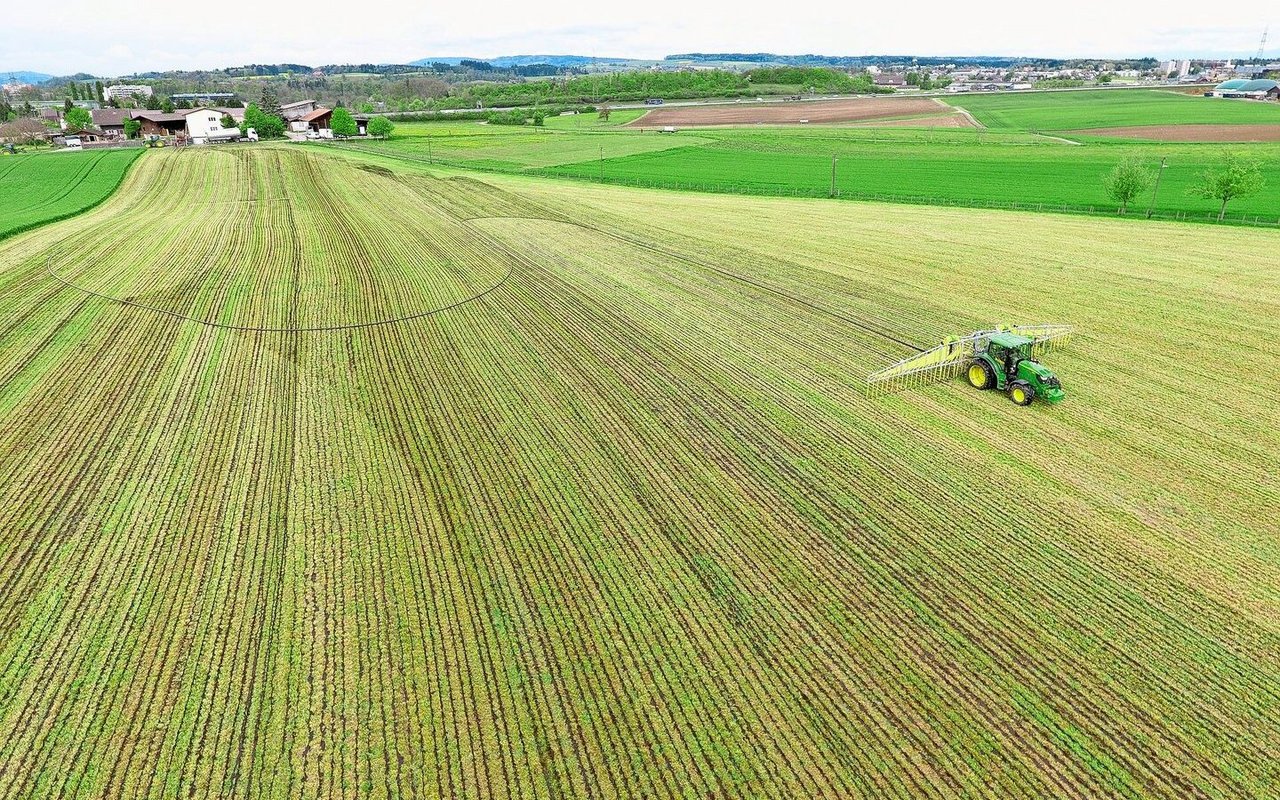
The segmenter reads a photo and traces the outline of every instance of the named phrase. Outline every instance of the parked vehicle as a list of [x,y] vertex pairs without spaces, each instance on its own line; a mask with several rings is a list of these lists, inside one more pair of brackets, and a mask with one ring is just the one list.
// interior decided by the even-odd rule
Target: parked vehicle
[[243,138],[247,141],[255,142],[259,141],[259,137],[257,133],[255,128],[248,128],[245,133]]

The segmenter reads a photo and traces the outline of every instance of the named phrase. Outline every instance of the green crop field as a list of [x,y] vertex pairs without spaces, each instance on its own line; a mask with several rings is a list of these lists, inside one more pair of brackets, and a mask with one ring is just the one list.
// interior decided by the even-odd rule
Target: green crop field
[[1280,223],[1276,187],[1280,187],[1280,143],[1237,145],[1135,143],[1117,139],[1073,146],[1051,138],[1018,131],[814,127],[713,129],[667,135],[652,132],[601,130],[544,131],[467,123],[405,125],[392,140],[356,145],[362,152],[391,154],[411,162],[578,178],[634,185],[756,194],[827,195],[831,184],[832,157],[838,157],[836,187],[845,198],[888,198],[940,204],[1017,204],[1034,209],[1109,212],[1115,207],[1106,194],[1102,179],[1116,164],[1132,156],[1155,168],[1166,159],[1159,192],[1144,193],[1136,207],[1143,212],[1154,198],[1156,214],[1213,219],[1219,207],[1216,201],[1191,195],[1203,171],[1212,168],[1226,149],[1247,153],[1260,162],[1270,190],[1232,201],[1228,209],[1231,219]]
[[[575,797],[1160,798],[1273,796],[1280,781],[1280,490],[1274,478],[1280,428],[1274,321],[1280,314],[1279,232],[972,210],[653,191],[508,175],[458,175],[366,153],[264,146],[147,153],[99,208],[0,243],[0,796],[136,798]],[[866,373],[946,335],[1002,322],[1072,322],[1078,335],[1049,361],[1069,393],[1063,405],[1023,408],[957,381],[881,398],[863,391]]]
[[101,202],[115,190],[127,170],[141,150],[128,149],[75,153],[49,153],[0,157],[0,239],[42,224],[74,215]]
[[1110,90],[996,93],[946,96],[944,100],[952,105],[963,107],[988,127],[1021,130],[1063,131],[1097,128],[1154,125],[1201,124],[1280,124],[1280,104],[1209,98],[1165,90],[1110,89]]

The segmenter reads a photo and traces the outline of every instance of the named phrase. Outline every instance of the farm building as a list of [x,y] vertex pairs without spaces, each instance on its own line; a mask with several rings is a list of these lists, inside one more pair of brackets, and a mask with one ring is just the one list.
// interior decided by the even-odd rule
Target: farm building
[[333,111],[327,108],[318,107],[307,113],[290,119],[288,123],[291,130],[295,132],[305,132],[309,130],[318,131],[329,128]]
[[146,110],[134,110],[132,118],[142,123],[140,131],[142,135],[151,135],[170,136],[185,133],[186,129],[186,119],[182,113],[165,113],[160,111]]
[[124,138],[124,123],[132,117],[133,109],[126,109],[104,108],[102,109],[94,109],[90,111],[93,124],[102,131],[107,138]]
[[1248,80],[1244,79],[1234,79],[1223,82],[1210,91],[1205,93],[1205,96],[1236,99],[1275,100],[1280,98],[1280,84],[1273,80],[1263,79]]
[[94,143],[105,140],[108,138],[102,130],[95,128],[85,128],[83,129],[73,129],[65,131],[62,135],[63,142],[69,139],[78,138],[81,143]]
[[280,107],[283,118],[288,122],[296,121],[309,114],[315,111],[319,108],[316,101],[312,99],[285,104]]

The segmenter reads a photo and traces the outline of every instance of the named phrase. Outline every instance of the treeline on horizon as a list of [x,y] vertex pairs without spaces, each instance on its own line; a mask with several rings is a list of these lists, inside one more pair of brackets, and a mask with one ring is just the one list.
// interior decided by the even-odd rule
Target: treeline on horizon
[[[254,64],[207,70],[146,71],[115,77],[112,81],[151,80],[189,80],[215,76],[229,78],[294,76],[320,73],[325,76],[351,74],[387,76],[434,73],[444,77],[467,77],[487,73],[493,76],[514,78],[545,77],[588,74],[582,66],[545,63],[501,65],[482,59],[461,59],[455,62],[434,60],[405,64],[333,64],[318,66],[292,63]],[[666,55],[665,62],[724,63],[759,64],[780,67],[824,67],[838,69],[857,69],[872,66],[883,67],[892,65],[926,67],[950,65],[1004,68],[1019,66],[1047,69],[1071,69],[1098,68],[1105,64],[1116,70],[1149,70],[1158,67],[1159,61],[1152,57],[1115,59],[1087,58],[1066,59],[992,56],[937,56],[887,55],[831,56],[816,54],[785,55],[770,53],[695,53]],[[52,88],[72,82],[98,80],[98,76],[80,72],[70,75],[53,77],[37,85]],[[1240,63],[1249,63],[1252,59],[1241,59]]]
[[511,83],[482,83],[466,87],[466,95],[489,106],[513,106],[552,103],[587,103],[636,101],[653,98],[749,97],[766,90],[762,87],[787,87],[793,91],[829,93],[866,93],[886,90],[875,86],[869,75],[852,75],[832,68],[770,67],[740,72],[724,70],[703,70],[684,72],[657,72],[645,70],[579,76],[562,79]]
[[769,53],[686,53],[666,56],[668,61],[765,63],[804,66],[825,66],[851,68],[871,66],[904,65],[931,66],[954,65],[1000,67],[1024,66],[1051,69],[1075,69],[1110,64],[1116,69],[1146,70],[1155,68],[1159,63],[1157,59],[1149,57],[1121,59],[1085,58],[1064,59],[984,56],[929,56],[893,55],[828,56],[816,54],[784,55]]

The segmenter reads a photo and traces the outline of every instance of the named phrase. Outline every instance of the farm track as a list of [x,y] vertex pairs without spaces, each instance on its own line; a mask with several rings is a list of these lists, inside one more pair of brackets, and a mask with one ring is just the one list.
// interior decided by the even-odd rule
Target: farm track
[[[1265,321],[1280,304],[1263,233],[1163,229],[1135,256],[1132,226],[1004,217],[884,207],[849,218],[841,207],[359,170],[344,160],[267,147],[148,156],[113,200],[92,213],[0,245],[0,725],[0,796],[217,797],[1265,797],[1277,781],[1280,691],[1280,547],[1260,510],[1280,503],[1272,478],[1277,411],[1218,390],[1224,364],[1261,376],[1277,354]],[[877,401],[858,390],[865,371],[957,326],[1004,321],[1011,297],[1082,328],[1074,346],[1052,358],[1071,395],[1062,407],[1025,409],[951,384]],[[321,330],[319,320],[383,320],[451,302],[449,313]],[[172,200],[198,192],[200,217]]]

